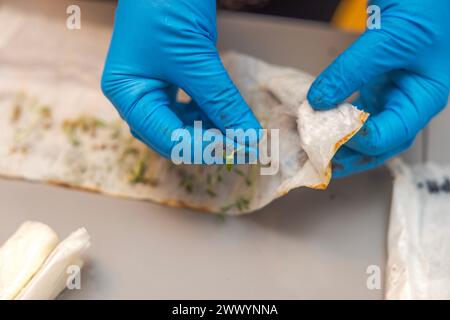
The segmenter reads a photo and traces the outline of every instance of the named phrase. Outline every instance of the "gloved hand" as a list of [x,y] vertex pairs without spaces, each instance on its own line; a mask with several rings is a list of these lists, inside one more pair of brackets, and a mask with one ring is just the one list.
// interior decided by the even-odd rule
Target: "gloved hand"
[[[170,140],[174,130],[182,128],[190,130],[193,140],[193,121],[202,120],[203,129],[218,128],[221,132],[217,138],[223,139],[224,129],[261,129],[260,125],[229,77],[221,62],[215,43],[217,38],[216,25],[216,0],[120,0],[116,12],[114,30],[102,79],[102,90],[129,125],[133,135],[165,157],[170,159],[172,147],[177,143]],[[188,105],[176,102],[177,88],[181,88],[194,99]]]
[[349,97],[358,89],[360,94],[354,104],[371,114],[363,129],[352,138],[336,155],[333,161],[334,169],[333,177],[341,177],[375,167],[411,146],[417,133],[424,128],[431,119],[446,106],[449,94],[450,80],[450,25],[448,18],[450,11],[450,0],[376,0],[369,3],[381,7],[381,29],[368,30],[349,48],[330,65],[314,82],[308,94],[308,100],[314,108],[321,110],[332,108]]

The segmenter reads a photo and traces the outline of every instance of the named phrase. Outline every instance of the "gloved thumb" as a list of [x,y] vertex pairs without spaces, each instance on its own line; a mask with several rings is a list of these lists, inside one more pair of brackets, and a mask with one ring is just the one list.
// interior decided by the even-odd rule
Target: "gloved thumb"
[[309,90],[307,98],[313,108],[321,110],[325,110],[330,109],[343,102],[361,87],[375,77],[382,74],[401,67],[405,62],[404,51],[400,50],[393,45],[394,40],[388,33],[377,30],[368,30],[358,40],[345,51],[326,69],[319,76],[314,82]]

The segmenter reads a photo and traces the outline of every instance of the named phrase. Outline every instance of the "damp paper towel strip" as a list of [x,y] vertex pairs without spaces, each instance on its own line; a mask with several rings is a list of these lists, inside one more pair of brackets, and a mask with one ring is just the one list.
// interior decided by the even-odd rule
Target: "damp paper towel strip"
[[311,75],[295,69],[272,65],[252,57],[235,53],[223,54],[222,60],[234,82],[264,128],[279,130],[279,157],[271,158],[271,167],[277,168],[272,175],[262,175],[259,165],[236,165],[229,172],[224,165],[197,166],[178,165],[160,156],[132,137],[127,126],[99,89],[101,71],[110,35],[110,28],[94,27],[86,23],[82,28],[90,32],[71,34],[57,22],[42,17],[5,8],[0,11],[0,30],[9,27],[8,38],[0,33],[0,107],[5,116],[0,118],[0,176],[40,181],[129,198],[148,200],[175,207],[184,207],[223,214],[241,214],[251,212],[261,208],[295,188],[304,186],[319,189],[326,188],[331,178],[331,160],[338,148],[360,129],[368,115],[348,103],[327,111],[314,111],[305,99],[313,79]]
[[71,280],[76,280],[76,277],[81,277],[80,271],[84,264],[83,256],[90,245],[90,236],[85,228],[80,228],[71,234],[56,247],[36,274],[14,299],[17,300],[42,300],[55,299],[66,287]]
[[394,186],[388,237],[388,260],[385,299],[450,299],[450,165],[442,166],[430,163],[408,166],[398,159],[396,159],[390,163],[390,168],[394,175]]
[[21,225],[19,229],[13,234],[0,249],[0,300],[8,300],[13,299],[28,282],[39,269],[49,255],[56,246],[59,241],[57,234],[51,228],[44,224],[37,222],[27,221]]
[[[39,222],[27,221],[12,235],[0,249],[0,300],[32,300],[39,299],[44,300],[55,299],[66,287],[68,280],[78,276],[81,269],[84,264],[84,255],[90,244],[90,237],[85,228],[80,228],[60,243],[57,234],[48,226]],[[72,273],[67,273],[69,267],[74,269]]]

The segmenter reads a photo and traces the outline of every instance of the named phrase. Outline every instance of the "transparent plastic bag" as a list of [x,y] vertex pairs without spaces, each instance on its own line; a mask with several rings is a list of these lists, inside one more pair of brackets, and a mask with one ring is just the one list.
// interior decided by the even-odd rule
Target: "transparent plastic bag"
[[389,164],[394,176],[394,187],[388,238],[388,260],[385,298],[390,299],[450,299],[450,166],[441,166],[431,163],[409,166],[397,159]]

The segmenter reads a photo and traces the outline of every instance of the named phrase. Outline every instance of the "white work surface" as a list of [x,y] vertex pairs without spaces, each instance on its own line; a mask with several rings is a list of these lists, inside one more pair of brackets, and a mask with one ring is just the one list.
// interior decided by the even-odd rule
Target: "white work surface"
[[31,219],[48,223],[63,237],[78,227],[85,225],[92,237],[92,246],[89,252],[89,262],[82,273],[82,290],[66,291],[62,297],[87,299],[132,298],[252,299],[347,298],[382,298],[382,290],[368,290],[366,286],[366,268],[370,265],[377,265],[384,269],[387,220],[390,200],[391,184],[386,171],[376,171],[345,180],[334,182],[327,191],[296,190],[257,213],[242,217],[221,219],[217,217],[186,210],[169,208],[146,202],[130,201],[56,187],[17,181],[0,180],[0,241],[4,242],[23,220]]
[[[22,181],[0,180],[0,242],[5,241],[24,220],[37,220],[47,223],[63,237],[78,227],[85,226],[92,237],[92,246],[89,252],[89,261],[82,273],[82,290],[65,291],[61,298],[106,299],[112,298],[251,299],[345,298],[368,299],[379,299],[383,297],[383,290],[368,290],[366,268],[377,264],[383,271],[386,259],[386,235],[391,193],[391,180],[386,170],[381,169],[350,178],[333,182],[327,191],[295,190],[262,210],[247,216],[224,219],[188,210],[170,208],[146,202],[122,200],[95,194]],[[223,14],[219,18],[220,49],[234,49],[260,57],[270,62],[298,67],[316,74],[353,40],[355,36],[336,32],[323,25],[297,21]],[[111,24],[114,2],[69,1],[81,5],[83,17],[104,24]],[[26,6],[27,10],[37,10],[65,18],[66,1],[35,1],[32,7],[29,1],[14,1],[17,6]]]

